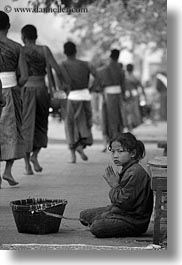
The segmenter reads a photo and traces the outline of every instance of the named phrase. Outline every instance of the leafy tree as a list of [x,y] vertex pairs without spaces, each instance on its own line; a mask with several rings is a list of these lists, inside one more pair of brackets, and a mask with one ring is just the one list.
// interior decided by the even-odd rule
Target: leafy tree
[[79,31],[82,45],[86,50],[95,47],[95,60],[105,54],[105,51],[109,50],[112,44],[115,43],[121,50],[127,48],[128,48],[128,39],[132,44],[130,50],[134,55],[136,48],[142,44],[145,44],[146,48],[153,42],[153,49],[163,49],[164,53],[166,51],[167,43],[167,4],[166,0],[159,0],[155,1],[147,0],[124,0],[126,1],[118,0],[113,1],[105,0],[93,1],[88,7],[88,14],[74,14],[77,18],[74,29]]
[[162,48],[166,48],[167,38],[167,0],[117,0],[113,1],[109,0],[30,0],[27,2],[37,6],[43,6],[48,8],[54,6],[58,6],[62,5],[69,8],[73,7],[75,8],[88,7],[88,13],[82,14],[73,13],[71,14],[77,18],[75,26],[75,29],[83,29],[86,31],[85,38],[89,37],[95,40],[96,38],[95,33],[96,27],[100,28],[100,32],[96,32],[99,38],[102,32],[104,36],[111,36],[111,39],[118,39],[118,36],[128,36],[136,42],[134,43],[148,43],[151,41],[156,43],[157,47]]
[[122,49],[128,48],[128,40],[133,45],[129,48],[134,54],[136,48],[142,44],[146,44],[146,48],[152,41],[154,49],[162,49],[166,52],[167,42],[167,0],[117,0],[113,1],[109,0],[31,0],[28,2],[36,6],[40,6],[49,7],[62,5],[68,8],[72,8],[73,7],[78,9],[84,7],[88,7],[88,13],[70,13],[70,15],[76,18],[74,26],[72,30],[80,39],[80,44],[83,50],[91,50],[94,46],[95,52],[96,59],[101,54],[110,49],[111,45],[114,43]]

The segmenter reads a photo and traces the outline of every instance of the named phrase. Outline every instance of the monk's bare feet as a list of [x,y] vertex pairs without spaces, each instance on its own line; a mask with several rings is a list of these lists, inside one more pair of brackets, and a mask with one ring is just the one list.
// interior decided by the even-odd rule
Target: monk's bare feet
[[14,186],[20,184],[16,181],[15,180],[11,174],[10,175],[4,174],[3,176],[3,180],[6,180],[8,182],[10,186]]
[[40,165],[36,157],[32,156],[30,158],[30,162],[33,164],[35,172],[36,171],[37,172],[41,172],[43,169]]
[[71,150],[71,158],[69,162],[70,163],[74,163],[72,164],[76,163],[76,155],[74,150]]
[[31,165],[26,165],[24,173],[24,175],[33,175],[34,174],[32,169]]
[[83,150],[83,147],[82,146],[78,146],[76,149],[76,150],[80,155],[82,159],[82,160],[87,161],[88,159],[88,158],[85,154]]

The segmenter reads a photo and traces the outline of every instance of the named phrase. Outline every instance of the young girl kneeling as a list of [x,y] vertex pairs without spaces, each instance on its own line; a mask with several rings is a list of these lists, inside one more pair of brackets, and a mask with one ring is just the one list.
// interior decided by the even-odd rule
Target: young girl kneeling
[[[105,171],[104,179],[105,179],[111,188],[109,193],[109,197],[111,201],[111,205],[108,206],[84,210],[80,214],[81,223],[84,225],[89,225],[91,233],[100,238],[109,237],[119,237],[138,236],[147,231],[153,208],[153,193],[151,189],[151,183],[149,175],[139,163],[139,162],[145,155],[145,148],[143,143],[135,138],[135,136],[130,133],[124,133],[111,141],[109,145],[109,151],[111,151],[112,160],[117,167],[118,171],[116,174],[111,166],[108,166]],[[119,172],[121,168],[123,169]]]

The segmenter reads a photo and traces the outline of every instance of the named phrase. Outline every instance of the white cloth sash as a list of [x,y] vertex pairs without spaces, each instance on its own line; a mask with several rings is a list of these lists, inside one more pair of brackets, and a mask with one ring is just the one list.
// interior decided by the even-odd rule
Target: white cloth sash
[[121,92],[121,87],[119,86],[107,86],[106,88],[105,86],[104,92],[107,94],[120,94]]
[[68,94],[68,99],[71,100],[81,100],[90,101],[91,99],[91,95],[88,89],[86,87],[85,89],[70,91],[69,96]]
[[13,87],[17,85],[17,81],[16,74],[15,72],[0,72],[0,78],[2,83],[2,87],[5,88]]
[[158,78],[167,88],[167,77],[159,73],[156,75],[157,80]]

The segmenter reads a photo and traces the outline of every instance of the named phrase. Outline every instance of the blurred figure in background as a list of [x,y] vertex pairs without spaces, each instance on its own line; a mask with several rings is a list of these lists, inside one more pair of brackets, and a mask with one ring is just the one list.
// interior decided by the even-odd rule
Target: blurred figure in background
[[165,72],[159,72],[156,76],[156,88],[157,90],[160,94],[160,116],[161,120],[165,120],[166,122],[167,118],[167,76]]
[[[50,50],[47,46],[38,45],[36,44],[37,34],[37,29],[32,25],[25,25],[21,31],[23,43],[25,44],[24,49],[25,57],[28,67],[28,72],[29,76],[28,80],[24,86],[22,91],[23,109],[23,134],[25,141],[26,146],[25,167],[25,174],[29,175],[33,174],[30,162],[32,162],[35,172],[41,172],[42,168],[39,163],[38,159],[38,155],[41,149],[47,147],[48,138],[47,134],[48,130],[48,121],[50,98],[48,92],[48,88],[45,83],[45,76],[47,72],[48,79],[52,78],[50,75],[50,68],[54,68],[59,78],[62,80],[62,76],[61,71]],[[51,94],[54,92],[50,90]]]
[[[2,83],[0,78],[0,118],[1,116],[2,109],[5,105],[5,101],[2,94]],[[1,187],[1,181],[2,183],[1,176],[1,164],[0,167],[0,189]],[[0,145],[1,143],[1,138],[0,139]],[[1,148],[0,150],[0,155],[1,153]],[[1,133],[0,136],[1,137]]]
[[67,142],[69,146],[71,153],[71,163],[76,163],[76,150],[80,155],[84,161],[88,160],[88,159],[83,150],[87,145],[92,145],[93,139],[91,130],[92,126],[92,116],[91,101],[91,97],[89,89],[89,77],[91,73],[95,79],[94,86],[97,86],[98,78],[96,71],[92,65],[88,62],[79,60],[76,57],[77,49],[74,43],[70,41],[64,44],[64,52],[68,59],[62,63],[62,66],[65,70],[67,74],[67,82],[69,85],[69,91],[67,91],[68,96],[67,107],[67,114],[65,122],[65,126]]
[[[19,159],[25,157],[24,141],[21,128],[22,124],[22,111],[21,92],[21,88],[25,83],[28,77],[27,66],[25,61],[24,56],[23,50],[21,45],[7,38],[8,31],[10,27],[9,16],[1,10],[0,12],[0,78],[2,85],[2,94],[4,98],[5,104],[2,111],[0,119],[0,161],[6,161],[6,166],[2,178],[7,181],[9,185],[14,186],[19,183],[15,180],[12,175],[12,167],[15,159]],[[0,176],[0,188],[2,180]]]
[[146,124],[151,124],[152,122],[155,126],[158,119],[159,121],[159,97],[160,97],[159,93],[156,89],[154,82],[154,81],[151,77],[151,80],[147,80],[144,84],[146,97],[146,102],[147,104],[143,106],[139,106],[141,107],[141,113],[143,118],[143,122]]
[[125,77],[124,70],[122,70],[122,65],[118,61],[119,56],[120,52],[116,49],[112,49],[110,56],[110,63],[99,71],[99,75],[101,80],[101,84],[103,93],[102,116],[102,126],[104,142],[104,147],[103,152],[107,151],[107,145],[110,140],[115,137],[119,134],[123,132],[124,125],[123,112],[123,102],[125,95]]
[[132,129],[138,126],[142,123],[142,118],[140,110],[140,93],[139,89],[141,89],[145,100],[146,102],[146,98],[144,88],[139,79],[135,76],[133,72],[134,70],[134,65],[132,64],[128,64],[126,67],[126,73],[125,80],[126,90],[125,95],[126,99],[125,106],[125,111],[126,121],[127,127],[129,131],[132,131]]

